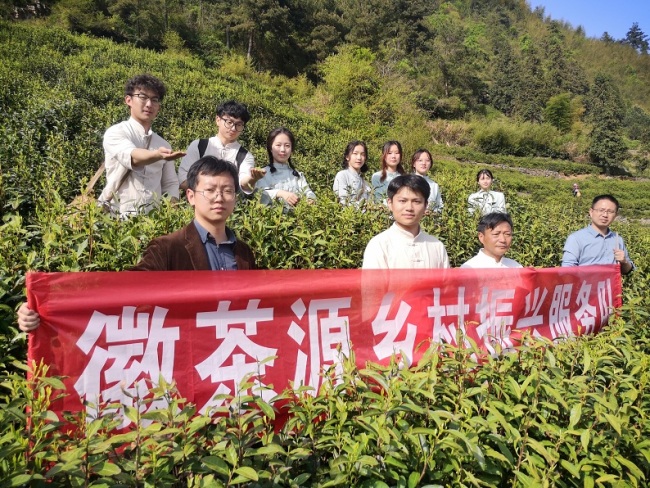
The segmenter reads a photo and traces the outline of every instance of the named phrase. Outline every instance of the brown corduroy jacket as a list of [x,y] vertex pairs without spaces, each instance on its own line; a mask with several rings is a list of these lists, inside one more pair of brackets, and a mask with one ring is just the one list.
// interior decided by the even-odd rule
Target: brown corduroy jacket
[[[211,270],[208,255],[193,222],[177,231],[152,240],[146,249],[140,262],[130,270],[134,271],[174,271],[197,270]],[[254,256],[249,246],[238,238],[233,249],[238,270],[256,269]]]

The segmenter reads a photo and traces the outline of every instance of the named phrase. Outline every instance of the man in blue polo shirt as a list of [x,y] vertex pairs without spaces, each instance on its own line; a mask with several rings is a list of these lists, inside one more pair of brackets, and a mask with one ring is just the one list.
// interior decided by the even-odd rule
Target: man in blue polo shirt
[[617,233],[610,230],[609,226],[616,218],[619,208],[619,204],[616,198],[611,195],[599,195],[594,198],[589,212],[591,220],[591,224],[585,228],[571,234],[566,240],[562,262],[562,266],[581,266],[603,264],[612,264],[619,263],[621,267],[621,274],[628,274],[634,267],[621,236]]

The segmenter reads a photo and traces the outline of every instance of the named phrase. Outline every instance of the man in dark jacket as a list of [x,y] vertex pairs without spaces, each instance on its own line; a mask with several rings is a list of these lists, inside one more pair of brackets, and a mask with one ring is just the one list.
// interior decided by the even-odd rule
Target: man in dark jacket
[[[188,173],[186,195],[189,203],[194,207],[194,221],[175,232],[152,240],[145,251],[141,260],[132,270],[139,271],[225,270],[241,270],[256,269],[254,255],[246,243],[237,239],[231,229],[226,226],[227,220],[235,209],[238,189],[238,174],[234,165],[210,155],[197,160]],[[37,312],[30,309],[25,301],[18,310],[18,324],[21,331],[30,332],[37,328],[40,323],[40,318]]]

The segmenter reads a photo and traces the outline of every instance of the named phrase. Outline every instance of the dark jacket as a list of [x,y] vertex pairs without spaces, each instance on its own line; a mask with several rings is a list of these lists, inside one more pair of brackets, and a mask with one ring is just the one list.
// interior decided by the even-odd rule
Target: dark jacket
[[[177,231],[152,240],[147,247],[140,262],[130,270],[137,271],[174,271],[197,270],[211,270],[208,255],[193,222]],[[233,247],[238,270],[256,269],[254,256],[249,246],[244,242],[238,239]]]

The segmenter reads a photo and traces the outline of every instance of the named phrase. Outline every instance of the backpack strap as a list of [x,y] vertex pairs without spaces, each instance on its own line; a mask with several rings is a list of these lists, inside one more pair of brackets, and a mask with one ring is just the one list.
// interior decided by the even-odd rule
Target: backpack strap
[[208,145],[209,139],[200,139],[198,145],[199,154],[199,158],[202,158],[204,155]]
[[243,161],[246,157],[248,153],[248,151],[242,146],[240,146],[236,156],[236,161],[238,172],[239,170],[241,165]]

